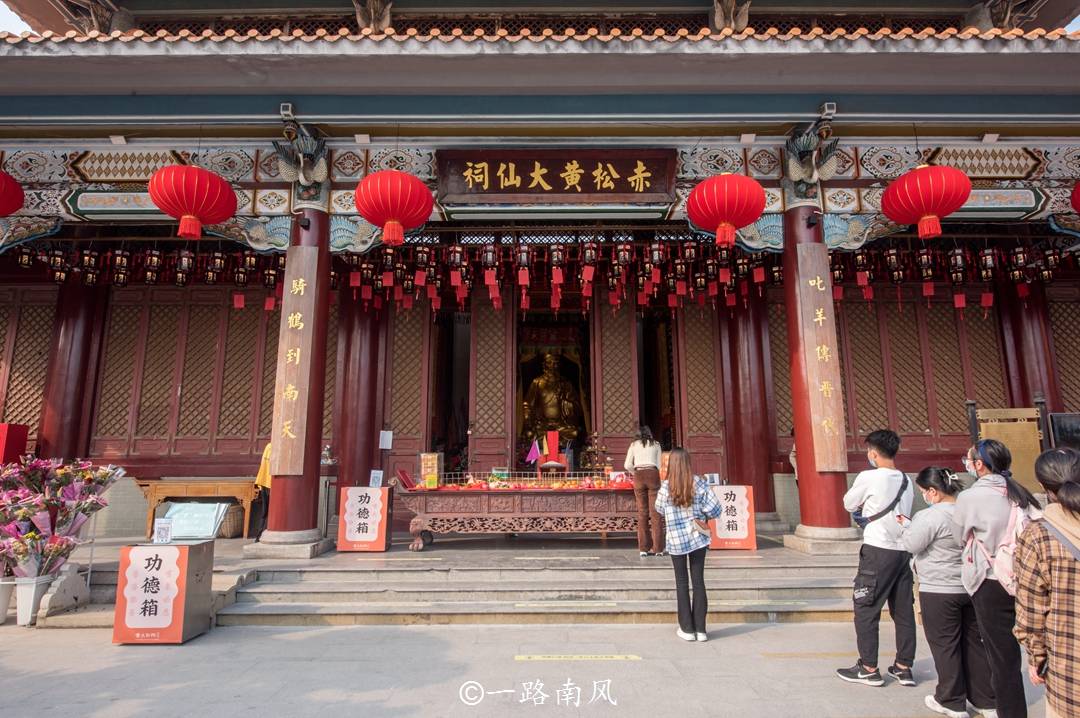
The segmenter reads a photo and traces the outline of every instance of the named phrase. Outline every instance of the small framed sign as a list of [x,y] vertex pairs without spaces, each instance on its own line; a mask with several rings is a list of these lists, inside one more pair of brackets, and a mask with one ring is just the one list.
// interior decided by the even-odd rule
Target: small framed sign
[[382,487],[383,481],[383,471],[380,469],[372,469],[370,472],[369,486],[372,488],[378,488]]
[[393,431],[389,430],[381,430],[379,437],[379,450],[391,450],[393,441]]
[[159,518],[154,520],[153,537],[153,544],[166,544],[171,543],[172,539],[173,519],[169,518]]

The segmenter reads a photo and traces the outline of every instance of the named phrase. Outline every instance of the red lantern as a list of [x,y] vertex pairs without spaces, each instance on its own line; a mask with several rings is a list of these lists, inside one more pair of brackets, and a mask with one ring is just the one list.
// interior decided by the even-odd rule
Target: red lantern
[[763,213],[766,203],[765,191],[758,182],[744,175],[732,174],[721,174],[707,179],[698,184],[691,193],[687,201],[686,210],[690,221],[696,226],[707,229],[715,228],[717,246],[734,246],[736,230],[755,222]]
[[425,184],[414,176],[397,170],[383,170],[368,175],[358,183],[355,193],[355,203],[358,211],[365,220],[383,229],[382,242],[390,247],[403,244],[405,231],[414,229],[424,224],[430,216],[434,201],[432,194]]
[[890,220],[903,225],[918,224],[918,237],[925,240],[942,235],[940,219],[960,209],[971,194],[971,182],[962,171],[948,166],[931,166],[923,165],[899,177],[886,188],[881,201],[882,210]]
[[202,236],[202,225],[222,223],[235,214],[237,206],[236,196],[230,184],[218,174],[199,167],[180,165],[170,165],[157,170],[149,181],[148,190],[153,202],[162,212],[180,220],[178,237],[197,239]]
[[6,217],[14,213],[23,207],[24,201],[24,193],[19,183],[10,175],[0,170],[0,217]]

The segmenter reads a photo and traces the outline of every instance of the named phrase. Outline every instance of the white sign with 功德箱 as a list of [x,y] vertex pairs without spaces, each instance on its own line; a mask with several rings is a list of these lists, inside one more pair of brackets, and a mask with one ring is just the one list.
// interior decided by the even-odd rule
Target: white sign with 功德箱
[[721,505],[721,515],[710,523],[712,532],[711,549],[742,549],[757,550],[754,516],[753,493],[752,487],[740,485],[717,485],[709,487]]

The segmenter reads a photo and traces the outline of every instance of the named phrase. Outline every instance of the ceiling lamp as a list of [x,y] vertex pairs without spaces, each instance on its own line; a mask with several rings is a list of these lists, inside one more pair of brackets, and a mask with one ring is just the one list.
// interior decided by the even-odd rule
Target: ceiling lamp
[[700,182],[689,195],[686,206],[687,216],[695,226],[705,229],[715,229],[717,246],[734,246],[736,230],[753,223],[762,215],[766,204],[765,191],[757,181],[744,175],[736,174],[720,174]]
[[970,180],[963,172],[953,167],[922,165],[896,179],[886,188],[881,201],[881,209],[889,219],[898,224],[907,225],[917,224],[920,239],[931,239],[942,235],[940,220],[961,208],[969,197],[972,189]]
[[359,182],[355,191],[355,205],[360,215],[370,223],[382,228],[382,242],[389,247],[403,245],[405,232],[422,226],[431,215],[434,199],[428,187],[414,175],[395,170],[383,170],[368,175]]
[[199,167],[184,165],[172,165],[158,169],[149,181],[148,190],[153,202],[162,212],[180,220],[178,237],[196,239],[202,237],[202,226],[221,223],[233,216],[237,208],[236,196],[230,184],[218,174]]

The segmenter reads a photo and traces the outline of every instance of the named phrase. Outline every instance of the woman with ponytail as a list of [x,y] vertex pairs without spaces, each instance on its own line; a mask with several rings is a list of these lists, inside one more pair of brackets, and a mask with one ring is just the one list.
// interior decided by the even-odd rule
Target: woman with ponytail
[[978,480],[957,497],[953,528],[955,539],[963,545],[961,578],[966,591],[971,597],[986,651],[997,701],[997,714],[1002,718],[1026,718],[1027,710],[1020,648],[1012,633],[1016,618],[1014,598],[1005,586],[1013,586],[1012,566],[1005,575],[1001,559],[1014,549],[1018,532],[1026,520],[1038,514],[1039,504],[1032,494],[1013,479],[1010,469],[1012,458],[1009,449],[999,441],[984,438],[972,446],[964,458],[964,468]]
[[927,467],[914,480],[929,508],[918,512],[909,520],[902,516],[896,517],[903,528],[901,539],[905,549],[912,554],[915,573],[919,581],[919,594],[924,632],[932,654],[938,678],[935,694],[925,696],[925,704],[930,710],[954,718],[968,718],[967,703],[980,707],[984,713],[996,706],[987,658],[972,600],[965,590],[962,578],[962,546],[953,535],[952,529],[957,497],[963,486],[956,474],[944,468]]
[[1036,477],[1046,492],[1050,503],[1044,511],[1043,520],[1031,522],[1018,539],[1015,557],[1015,568],[1018,580],[1015,636],[1027,651],[1031,683],[1046,685],[1047,718],[1080,716],[1080,613],[1077,609],[1080,604],[1080,452],[1070,448],[1049,450],[1041,454],[1035,464]]

